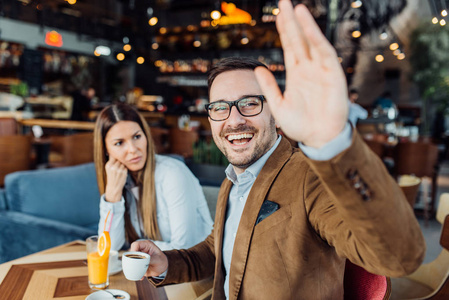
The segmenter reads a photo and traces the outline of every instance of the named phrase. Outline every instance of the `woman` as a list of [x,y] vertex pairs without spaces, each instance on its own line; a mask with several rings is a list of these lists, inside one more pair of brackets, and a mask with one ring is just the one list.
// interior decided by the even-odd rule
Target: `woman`
[[[154,241],[161,249],[165,250],[191,247],[201,241],[211,232],[212,222],[207,204],[200,184],[184,163],[174,158],[155,154],[149,127],[143,117],[131,106],[124,104],[114,104],[103,109],[97,119],[94,132],[94,157],[98,184],[101,196],[100,203],[100,210],[99,233],[109,229],[112,245],[110,250],[118,250],[129,247],[130,243],[138,239],[148,238]],[[105,217],[110,210],[113,214],[106,222]]]

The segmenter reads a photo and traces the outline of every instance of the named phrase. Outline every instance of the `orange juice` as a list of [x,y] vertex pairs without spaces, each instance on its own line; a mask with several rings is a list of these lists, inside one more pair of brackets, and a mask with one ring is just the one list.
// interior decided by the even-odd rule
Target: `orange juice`
[[108,275],[108,263],[109,255],[107,254],[100,256],[98,252],[92,252],[87,255],[88,265],[88,275],[89,283],[96,285],[104,284],[107,283]]
[[109,232],[104,232],[99,236],[95,235],[87,238],[86,241],[87,256],[88,268],[88,279],[90,288],[100,289],[104,289],[109,285],[108,270],[108,263],[111,244]]

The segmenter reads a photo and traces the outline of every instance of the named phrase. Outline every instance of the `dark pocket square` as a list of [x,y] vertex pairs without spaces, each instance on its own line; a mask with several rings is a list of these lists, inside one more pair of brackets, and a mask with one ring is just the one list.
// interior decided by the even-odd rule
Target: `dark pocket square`
[[266,199],[263,203],[258,215],[256,222],[256,225],[266,218],[279,209],[279,205],[277,203],[267,200]]

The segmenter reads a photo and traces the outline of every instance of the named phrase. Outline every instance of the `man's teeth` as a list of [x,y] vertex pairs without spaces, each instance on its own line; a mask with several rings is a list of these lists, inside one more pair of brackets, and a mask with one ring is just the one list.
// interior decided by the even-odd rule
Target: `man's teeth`
[[253,136],[253,134],[245,133],[242,134],[233,135],[229,135],[227,138],[229,141],[238,140],[246,138],[252,138]]

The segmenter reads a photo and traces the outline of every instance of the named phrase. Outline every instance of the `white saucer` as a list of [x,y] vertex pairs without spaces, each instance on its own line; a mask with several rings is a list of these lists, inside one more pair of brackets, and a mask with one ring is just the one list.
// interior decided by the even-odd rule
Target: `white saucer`
[[108,270],[108,274],[110,275],[114,275],[122,271],[122,266],[121,261],[117,261],[117,262],[109,266]]
[[[86,300],[107,300],[114,299],[114,297],[110,294],[101,290],[100,290],[91,294],[86,297]],[[107,289],[107,291],[109,291],[115,294],[119,294],[125,296],[124,300],[130,300],[130,295],[126,292],[121,290],[115,289]]]

